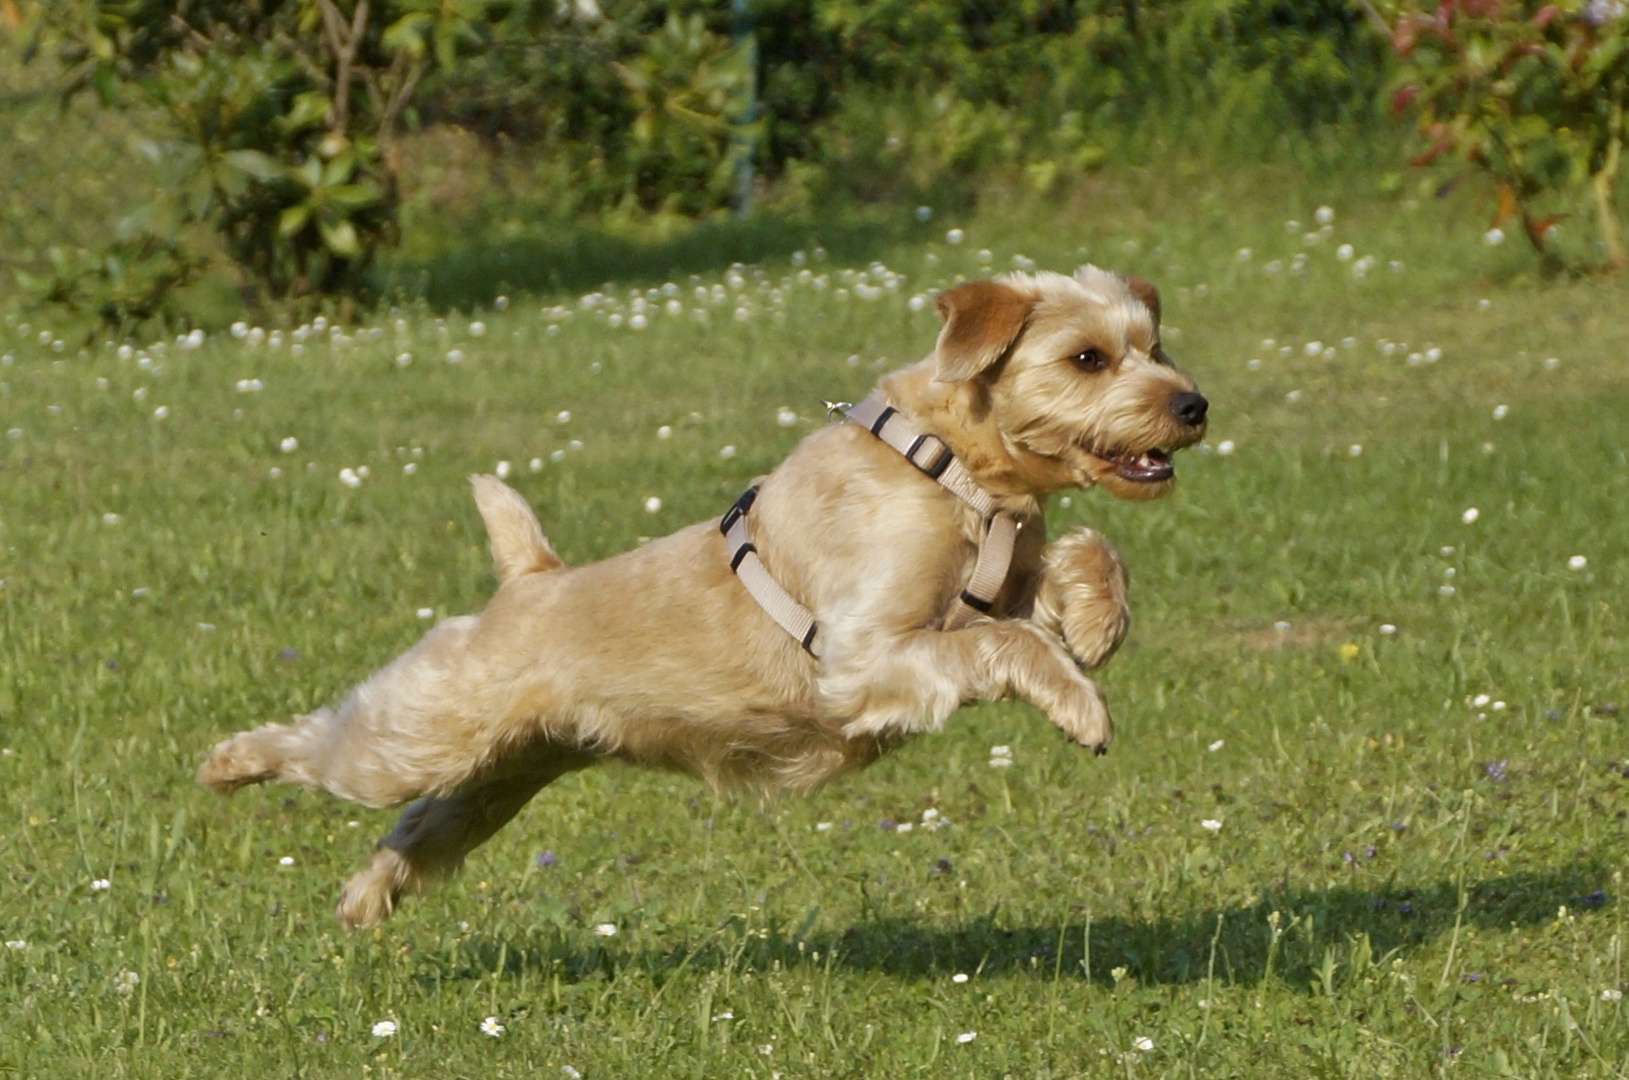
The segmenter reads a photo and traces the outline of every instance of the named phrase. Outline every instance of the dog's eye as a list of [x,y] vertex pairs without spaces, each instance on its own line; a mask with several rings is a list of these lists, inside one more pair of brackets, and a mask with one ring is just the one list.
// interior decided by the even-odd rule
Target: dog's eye
[[1071,362],[1083,371],[1092,372],[1100,371],[1107,367],[1109,363],[1108,357],[1100,350],[1096,348],[1089,348],[1072,357]]

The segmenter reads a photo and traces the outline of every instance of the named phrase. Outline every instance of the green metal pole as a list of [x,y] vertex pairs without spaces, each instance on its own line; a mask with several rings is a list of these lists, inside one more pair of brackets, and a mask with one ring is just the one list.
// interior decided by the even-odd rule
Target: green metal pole
[[732,196],[732,210],[737,219],[750,215],[754,172],[753,163],[754,143],[748,126],[756,119],[758,110],[756,24],[751,8],[751,0],[731,0],[733,20],[732,43],[747,50],[748,88],[742,109],[735,118],[736,127],[731,139],[731,153],[734,160],[734,184]]

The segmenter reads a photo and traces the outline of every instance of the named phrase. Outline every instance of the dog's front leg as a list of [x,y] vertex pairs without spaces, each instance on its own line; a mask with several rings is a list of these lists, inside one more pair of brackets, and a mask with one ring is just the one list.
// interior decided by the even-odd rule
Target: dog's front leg
[[1099,689],[1077,667],[1056,638],[1028,619],[987,620],[958,631],[915,631],[854,653],[867,659],[835,670],[821,681],[831,703],[853,718],[843,728],[848,736],[905,734],[937,729],[959,705],[972,701],[1021,697],[1037,707],[1074,742],[1102,753],[1112,738],[1112,721]]
[[1044,551],[1032,620],[1053,635],[1060,636],[1082,666],[1091,671],[1107,662],[1121,644],[1129,626],[1126,573],[1118,554],[1097,531],[1080,527],[1048,545]]
[[525,768],[508,768],[503,775],[476,780],[448,796],[419,798],[403,811],[394,829],[380,841],[368,867],[351,878],[344,886],[336,913],[341,925],[350,930],[374,926],[390,916],[402,895],[420,893],[455,874],[468,854],[514,817],[539,790],[559,777],[588,765],[593,758],[559,747],[559,754],[531,754]]

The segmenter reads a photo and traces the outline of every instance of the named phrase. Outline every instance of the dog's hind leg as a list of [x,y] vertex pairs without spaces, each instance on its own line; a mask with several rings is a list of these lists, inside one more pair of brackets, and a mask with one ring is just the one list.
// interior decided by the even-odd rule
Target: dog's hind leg
[[481,779],[450,795],[419,799],[406,808],[392,832],[380,841],[368,867],[351,878],[343,888],[336,913],[341,924],[350,931],[375,925],[389,917],[402,895],[419,893],[455,874],[467,855],[516,815],[540,789],[561,776],[591,764],[593,757],[545,743],[543,752],[527,753],[524,769],[506,767],[502,775]]
[[507,704],[470,655],[469,643],[480,621],[470,616],[445,619],[413,648],[351,692],[336,708],[323,708],[288,725],[270,724],[219,743],[197,773],[200,783],[226,794],[242,786],[273,780],[319,790],[372,807],[396,805],[428,792],[455,789],[483,766],[498,734],[489,730]]

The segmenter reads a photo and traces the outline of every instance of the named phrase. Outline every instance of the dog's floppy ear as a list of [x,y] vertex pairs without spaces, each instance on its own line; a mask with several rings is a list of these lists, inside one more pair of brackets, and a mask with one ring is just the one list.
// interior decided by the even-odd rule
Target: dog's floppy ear
[[1023,329],[1033,302],[1017,290],[1001,282],[982,280],[958,285],[940,294],[935,304],[944,322],[935,349],[936,369],[935,382],[954,382],[968,379],[994,364],[1005,355]]
[[1124,280],[1129,291],[1149,310],[1157,329],[1161,320],[1161,304],[1158,291],[1153,284],[1139,277],[1133,276],[1126,276]]

